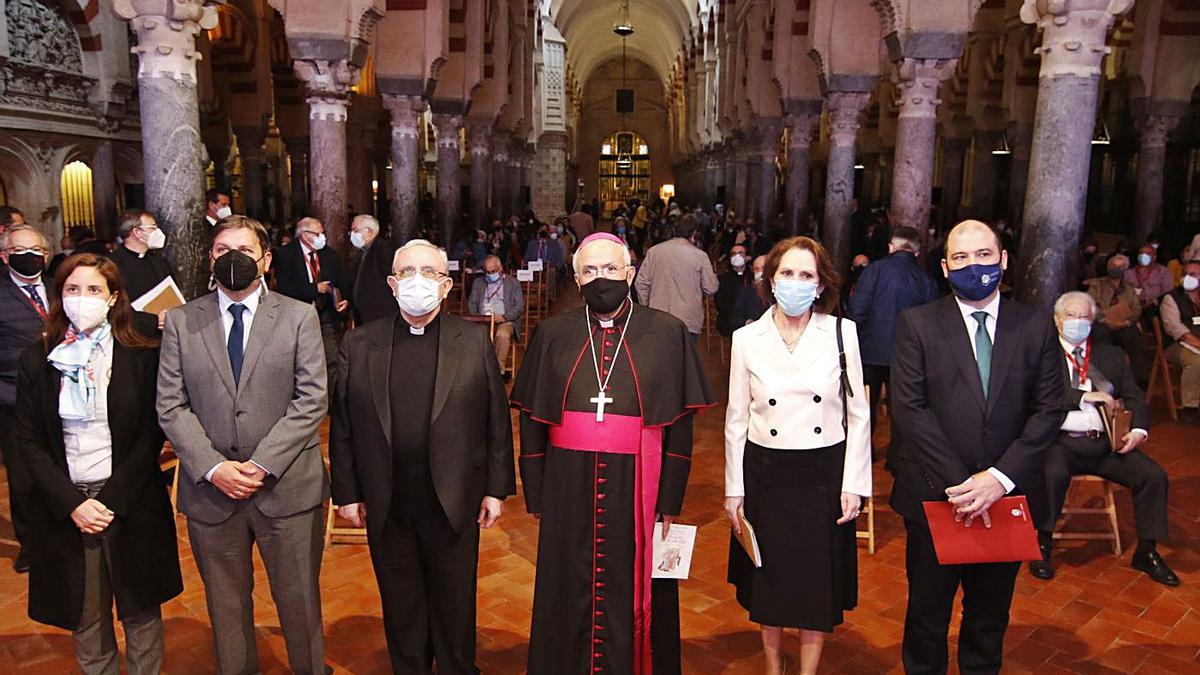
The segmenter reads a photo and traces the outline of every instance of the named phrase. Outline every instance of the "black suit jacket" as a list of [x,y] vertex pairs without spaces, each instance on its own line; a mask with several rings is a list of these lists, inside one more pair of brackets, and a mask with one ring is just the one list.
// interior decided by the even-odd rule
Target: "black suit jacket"
[[[477,516],[483,496],[502,498],[516,493],[511,415],[494,348],[484,328],[443,312],[439,334],[438,359],[430,426],[430,467],[435,493],[452,527],[459,532]],[[406,363],[392,363],[393,332],[400,321],[385,317],[348,333],[340,346],[330,440],[330,459],[334,504],[367,503],[368,527],[376,534],[380,533],[391,503],[393,486],[392,408],[388,381],[393,368],[406,368]]]
[[[1149,431],[1150,425],[1150,414],[1145,395],[1137,383],[1124,351],[1115,345],[1101,344],[1092,341],[1089,370],[1097,370],[1112,383],[1114,391],[1110,394],[1132,412],[1132,427]],[[1061,360],[1061,372],[1064,379],[1065,405],[1067,411],[1078,410],[1083,396],[1085,392],[1071,386],[1070,368],[1064,354]]]
[[[44,326],[43,321],[26,292],[15,284],[8,270],[4,269],[0,271],[0,407],[11,407],[15,405],[17,390],[16,386],[19,358],[23,351],[40,337]],[[44,273],[42,279],[46,287],[47,299],[52,299],[54,294],[52,278]]]
[[389,238],[379,235],[362,255],[356,270],[352,294],[352,306],[357,324],[362,325],[382,317],[394,317],[399,310],[393,294],[387,283],[387,277],[391,275],[392,262],[397,247]]
[[[112,474],[96,499],[117,514],[107,531],[110,569],[119,571],[113,577],[113,591],[121,620],[162,603],[182,592],[174,516],[157,461],[164,442],[155,407],[158,354],[156,349],[128,349],[114,342],[111,380],[107,392],[109,426],[112,437]],[[84,554],[81,534],[69,516],[87,497],[70,480],[59,408],[61,373],[46,361],[47,352],[39,339],[20,355],[19,393],[15,414],[15,438],[34,482],[33,497],[28,505],[30,526],[30,573],[29,615],[33,620],[72,630],[77,628],[83,601]]]
[[[272,262],[275,271],[276,291],[299,301],[316,305],[320,319],[322,324],[339,323],[339,318],[331,300],[317,292],[316,284],[309,280],[307,268],[308,264],[303,248],[298,240],[294,241],[279,249]],[[337,253],[328,246],[317,252],[320,268],[321,280],[328,281],[340,291],[343,299],[351,300],[350,288]]]
[[892,507],[904,518],[924,524],[923,501],[946,501],[945,489],[993,466],[1015,483],[1017,492],[1026,492],[1042,480],[1043,453],[1054,440],[1065,416],[1062,350],[1049,314],[1003,298],[999,305],[988,394],[985,400],[969,334],[954,296],[901,312],[893,351],[890,386],[894,433],[891,461],[896,476],[891,499]]

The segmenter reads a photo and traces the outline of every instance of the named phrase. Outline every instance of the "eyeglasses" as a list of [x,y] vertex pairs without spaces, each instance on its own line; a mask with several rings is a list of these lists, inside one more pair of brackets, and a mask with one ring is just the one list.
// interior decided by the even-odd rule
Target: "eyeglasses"
[[413,277],[418,273],[425,278],[432,280],[437,280],[449,276],[434,268],[429,266],[420,268],[407,267],[400,270],[393,275],[399,279],[409,279]]
[[579,275],[584,281],[590,281],[596,279],[599,275],[611,280],[618,280],[624,277],[629,265],[619,265],[610,264],[599,267],[591,266],[585,266],[580,270]]
[[49,251],[42,247],[34,247],[30,248],[24,247],[14,247],[12,248],[5,249],[5,253],[9,255],[20,255],[29,253],[33,253],[44,256]]

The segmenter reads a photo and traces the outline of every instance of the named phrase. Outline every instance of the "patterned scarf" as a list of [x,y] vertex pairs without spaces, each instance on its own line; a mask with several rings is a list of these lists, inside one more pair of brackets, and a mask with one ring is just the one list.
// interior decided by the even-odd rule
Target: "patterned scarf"
[[106,320],[89,335],[82,334],[70,326],[63,341],[52,350],[47,358],[48,362],[63,374],[59,402],[59,414],[62,419],[88,421],[94,419],[97,382],[99,378],[93,363],[97,352],[111,335],[111,326]]

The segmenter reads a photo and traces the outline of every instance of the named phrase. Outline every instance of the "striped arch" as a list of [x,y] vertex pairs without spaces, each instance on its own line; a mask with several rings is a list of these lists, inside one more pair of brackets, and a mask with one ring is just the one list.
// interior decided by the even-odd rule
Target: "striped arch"
[[218,25],[207,32],[212,45],[212,71],[236,74],[252,73],[255,66],[255,52],[257,40],[253,24],[240,9],[231,4],[220,4],[218,8]]
[[92,25],[93,21],[100,11],[100,0],[59,0],[58,4],[79,35],[81,50],[86,53],[103,51],[102,38],[99,27]]

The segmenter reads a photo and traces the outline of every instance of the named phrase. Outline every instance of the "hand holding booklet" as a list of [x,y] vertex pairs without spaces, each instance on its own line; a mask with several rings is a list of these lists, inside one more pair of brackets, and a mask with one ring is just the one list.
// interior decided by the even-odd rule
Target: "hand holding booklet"
[[697,527],[692,525],[672,524],[665,538],[662,532],[662,522],[656,522],[653,533],[653,564],[652,579],[688,579],[694,550]]
[[131,305],[134,310],[152,314],[156,314],[183,305],[186,301],[181,291],[172,277],[168,276],[153,288],[138,298],[132,301]]
[[988,509],[992,527],[985,527],[981,518],[976,518],[970,527],[955,520],[954,507],[947,501],[927,501],[923,504],[939,563],[945,565],[1039,560],[1041,556],[1028,504],[1024,496],[1002,497]]
[[739,509],[738,517],[741,533],[735,535],[755,567],[762,568],[762,558],[755,533],[754,529]]

